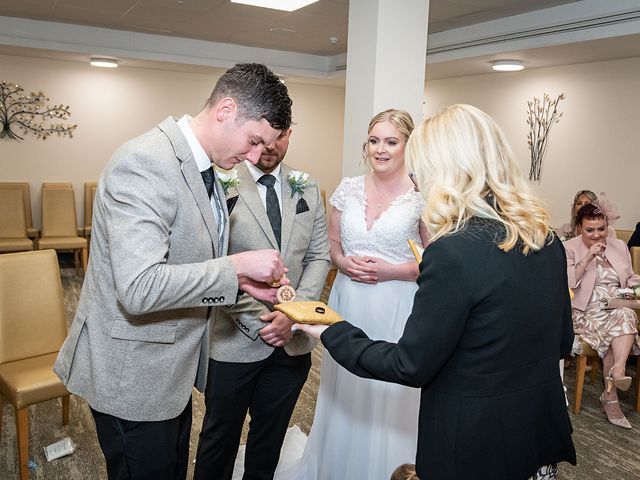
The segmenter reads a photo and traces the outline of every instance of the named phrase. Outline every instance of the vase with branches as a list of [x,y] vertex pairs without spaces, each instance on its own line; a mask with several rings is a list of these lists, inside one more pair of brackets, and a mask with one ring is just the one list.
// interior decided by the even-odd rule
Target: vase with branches
[[534,181],[540,181],[543,160],[548,144],[549,133],[553,124],[558,123],[563,114],[558,111],[558,105],[560,101],[565,99],[565,94],[561,93],[554,101],[546,92],[541,100],[535,96],[532,101],[528,101],[527,124],[529,125],[528,144],[531,156],[531,161],[529,175],[529,180]]
[[20,85],[3,81],[0,85],[0,138],[16,139],[20,140],[24,139],[11,127],[20,129],[22,134],[30,133],[43,140],[55,133],[59,136],[66,136],[71,137],[77,125],[68,125],[61,122],[69,119],[70,113],[69,106],[46,104],[51,100],[41,91],[27,95]]

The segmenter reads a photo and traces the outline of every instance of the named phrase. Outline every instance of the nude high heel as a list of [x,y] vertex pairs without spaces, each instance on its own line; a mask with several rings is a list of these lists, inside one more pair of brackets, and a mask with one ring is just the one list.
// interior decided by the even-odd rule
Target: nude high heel
[[612,389],[614,387],[620,390],[625,391],[629,389],[633,379],[629,376],[623,376],[616,379],[613,378],[613,371],[616,365],[611,367],[611,368],[606,379],[606,392],[609,393]]
[[613,418],[609,416],[606,409],[606,405],[619,403],[619,400],[604,400],[604,392],[600,397],[600,401],[602,405],[602,410],[605,415],[610,423],[616,426],[627,429],[633,428],[623,413],[623,418]]

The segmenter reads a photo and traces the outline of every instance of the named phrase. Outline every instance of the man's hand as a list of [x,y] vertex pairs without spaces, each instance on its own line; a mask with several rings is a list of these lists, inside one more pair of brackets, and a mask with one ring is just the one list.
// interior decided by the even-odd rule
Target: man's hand
[[277,289],[266,283],[255,281],[245,277],[240,277],[238,283],[239,289],[245,292],[256,299],[268,302],[273,304],[277,303],[276,295]]
[[247,251],[228,256],[235,268],[239,281],[243,276],[256,282],[262,282],[270,285],[280,282],[287,270],[284,266],[280,258],[280,252],[276,250],[268,250],[263,250]]
[[292,339],[293,335],[291,328],[294,324],[286,315],[278,311],[274,311],[263,315],[259,318],[263,321],[272,323],[260,330],[260,336],[266,343],[275,347],[282,347]]

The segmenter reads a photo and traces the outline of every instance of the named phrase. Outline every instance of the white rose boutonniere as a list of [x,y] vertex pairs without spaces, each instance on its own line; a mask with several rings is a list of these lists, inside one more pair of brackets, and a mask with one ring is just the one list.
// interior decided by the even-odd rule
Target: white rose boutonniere
[[288,182],[292,189],[291,196],[293,199],[294,194],[297,193],[301,195],[301,197],[305,190],[309,185],[309,177],[308,173],[297,171],[291,171],[288,175]]
[[224,194],[227,195],[229,188],[234,187],[238,187],[240,183],[236,169],[229,170],[225,170],[216,168],[216,172],[219,180],[224,190]]

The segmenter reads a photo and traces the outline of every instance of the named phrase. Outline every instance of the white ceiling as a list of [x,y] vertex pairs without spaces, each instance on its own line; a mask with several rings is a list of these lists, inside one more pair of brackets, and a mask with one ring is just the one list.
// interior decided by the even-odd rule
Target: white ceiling
[[[270,9],[254,7],[232,3],[228,0],[1,0],[0,5],[0,16],[15,17],[164,35],[325,56],[346,53],[349,0],[322,0],[291,13]],[[541,9],[575,2],[575,0],[430,0],[429,32],[433,33]],[[337,38],[334,45],[329,40],[330,36]]]
[[[278,73],[298,81],[338,85],[343,83],[347,42],[348,0],[323,0],[292,13],[233,4],[228,0],[0,0],[0,54],[44,57],[85,62],[91,54],[116,56],[123,66],[211,72],[211,68],[225,68],[239,61],[259,61],[269,64]],[[490,60],[513,58],[522,59],[528,68],[634,57],[640,57],[640,0],[430,0],[429,33],[426,73],[428,79],[488,73]],[[337,37],[334,45],[328,37]]]

